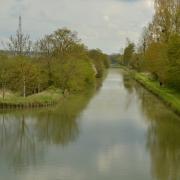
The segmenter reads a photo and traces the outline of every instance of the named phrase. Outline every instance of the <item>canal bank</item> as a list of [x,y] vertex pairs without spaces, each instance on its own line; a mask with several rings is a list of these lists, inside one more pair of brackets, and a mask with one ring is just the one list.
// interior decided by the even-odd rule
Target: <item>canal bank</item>
[[180,93],[172,89],[170,89],[166,87],[160,86],[159,82],[156,81],[151,79],[148,75],[144,73],[140,73],[133,70],[127,69],[129,68],[123,67],[121,65],[121,69],[127,73],[135,80],[139,83],[149,91],[155,95],[157,97],[167,106],[173,110],[176,114],[180,115]]
[[48,89],[38,93],[31,95],[25,96],[27,97],[20,96],[20,94],[19,93],[15,93],[8,91],[4,94],[4,99],[1,90],[0,92],[0,110],[7,110],[26,109],[33,109],[37,108],[53,106],[59,104],[63,99],[67,99],[67,97],[72,96],[72,97],[75,96],[79,97],[81,95],[94,93],[96,91],[100,88],[103,82],[107,75],[108,70],[105,70],[102,77],[100,78],[96,78],[95,83],[92,87],[89,87],[82,91],[72,92],[70,93],[69,91],[65,90],[64,92],[60,89],[53,87],[48,88]]
[[133,78],[143,86],[148,89],[148,90],[159,98],[169,107],[177,114],[180,115],[180,95],[177,91],[160,86],[160,84],[156,81],[149,79],[146,75],[138,73],[133,73]]
[[25,109],[30,108],[28,109],[35,108],[46,107],[55,105],[56,104],[63,98],[63,95],[61,91],[57,89],[53,88],[55,89],[49,89],[45,91],[32,95],[25,97],[20,96],[12,93],[6,96],[5,99],[0,98],[0,109]]

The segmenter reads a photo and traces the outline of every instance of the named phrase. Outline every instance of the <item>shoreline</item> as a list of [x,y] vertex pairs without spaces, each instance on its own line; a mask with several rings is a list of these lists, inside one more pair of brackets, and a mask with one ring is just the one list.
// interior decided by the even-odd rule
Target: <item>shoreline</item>
[[161,87],[157,81],[153,80],[152,80],[144,74],[142,73],[137,72],[134,70],[128,69],[127,67],[121,66],[120,69],[124,71],[129,73],[131,77],[132,78],[142,86],[157,97],[158,98],[168,107],[176,114],[179,116],[180,116],[180,93],[179,93],[173,89],[171,89],[167,87]]
[[145,88],[153,94],[158,98],[168,107],[172,109],[176,114],[180,116],[180,94],[178,94],[175,90],[167,88],[168,87],[162,87],[157,83],[159,82],[150,79],[146,76],[140,73],[134,72],[132,72],[132,78],[135,80]]
[[[59,89],[54,88],[52,89],[48,89],[39,93],[28,96],[24,98],[24,97],[11,93],[10,95],[6,95],[4,101],[2,97],[0,97],[0,110],[14,110],[33,109],[44,108],[54,106],[58,104],[63,100],[69,97],[69,96],[78,95],[79,95],[79,93],[71,94],[63,94],[61,90]],[[106,75],[107,71],[105,71],[102,78],[97,78],[96,81],[95,85],[93,88],[92,86],[92,91],[97,90],[101,87],[101,83],[102,83]],[[88,91],[80,92],[83,94],[87,93],[91,90],[86,90]]]
[[13,95],[12,97],[5,97],[5,99],[0,98],[0,109],[3,110],[8,110],[25,109],[29,109],[47,107],[52,106],[57,104],[63,97],[63,96],[60,90],[56,90],[56,89],[54,90],[48,90],[41,92],[40,93],[25,97],[17,96]]

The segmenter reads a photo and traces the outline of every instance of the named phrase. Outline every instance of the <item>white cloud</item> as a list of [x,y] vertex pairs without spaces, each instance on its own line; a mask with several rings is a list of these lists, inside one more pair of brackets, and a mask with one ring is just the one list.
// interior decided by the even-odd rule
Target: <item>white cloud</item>
[[152,0],[146,0],[145,2],[147,6],[147,7],[152,8],[154,7],[154,1]]
[[151,19],[153,11],[152,0],[141,0],[133,2],[120,1],[114,0],[88,0],[84,1],[80,0],[50,0],[0,0],[1,5],[0,8],[0,16],[1,24],[0,39],[7,38],[11,33],[15,32],[17,26],[18,16],[21,14],[23,18],[23,30],[30,34],[33,39],[41,38],[45,34],[50,33],[56,29],[62,27],[66,26],[78,32],[81,39],[91,48],[99,48],[109,53],[117,51],[123,46],[124,46],[126,37],[129,36],[133,40],[137,40],[137,38],[140,34],[142,28],[142,24],[146,24]]
[[[115,171],[120,168],[119,167],[123,168],[123,172],[124,172],[128,170],[134,171],[137,166],[143,162],[143,163],[149,159],[146,159],[146,153],[142,148],[140,144],[128,145],[130,144],[117,144],[113,146],[112,146],[106,151],[102,152],[102,151],[98,154],[97,159],[97,169],[100,173],[105,174],[113,171],[114,170]],[[145,167],[148,164],[144,164]],[[139,170],[141,169],[137,169],[136,174],[138,170],[141,171]],[[131,172],[128,171],[127,173],[127,174]]]
[[109,22],[110,20],[109,16],[106,15],[103,17],[105,21]]

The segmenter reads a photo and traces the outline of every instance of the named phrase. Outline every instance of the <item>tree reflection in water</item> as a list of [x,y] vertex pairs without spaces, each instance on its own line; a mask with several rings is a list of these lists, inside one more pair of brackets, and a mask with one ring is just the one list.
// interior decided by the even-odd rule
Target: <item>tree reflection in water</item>
[[147,141],[147,147],[150,153],[151,163],[151,167],[153,179],[162,180],[179,180],[180,176],[180,117],[179,117],[169,109],[157,98],[146,90],[140,85],[131,79],[126,77],[129,75],[124,74],[124,85],[128,90],[130,94],[135,92],[139,98],[141,102],[141,108],[146,116],[147,124],[148,122]]
[[1,144],[1,148],[0,152],[1,156],[6,156],[7,158],[6,159],[10,160],[10,165],[14,165],[14,167],[18,168],[21,163],[27,163],[25,164],[35,163],[34,154],[36,150],[35,141],[33,133],[24,114],[20,115],[20,116],[16,114],[17,115],[12,116],[11,114],[8,114],[4,113],[6,114],[1,114],[0,119],[0,124],[1,134],[0,138]]
[[1,145],[0,152],[0,157],[5,156],[5,159],[8,160],[8,164],[18,170],[22,167],[28,166],[32,164],[35,165],[37,160],[42,160],[45,148],[49,144],[54,144],[64,146],[71,142],[75,141],[77,138],[79,133],[78,118],[80,114],[87,104],[90,98],[90,94],[82,96],[76,96],[70,97],[62,102],[59,106],[45,109],[29,111],[13,112],[2,112],[0,115],[0,141]]

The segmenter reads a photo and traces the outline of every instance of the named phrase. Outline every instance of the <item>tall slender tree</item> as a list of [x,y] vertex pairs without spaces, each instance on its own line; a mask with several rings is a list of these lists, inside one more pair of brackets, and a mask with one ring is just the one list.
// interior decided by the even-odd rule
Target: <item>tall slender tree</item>
[[11,35],[7,44],[9,51],[11,52],[15,55],[28,55],[31,51],[32,45],[32,41],[30,40],[30,36],[28,35],[23,34],[22,27],[22,20],[20,15],[19,17],[19,25],[15,36],[13,36]]

